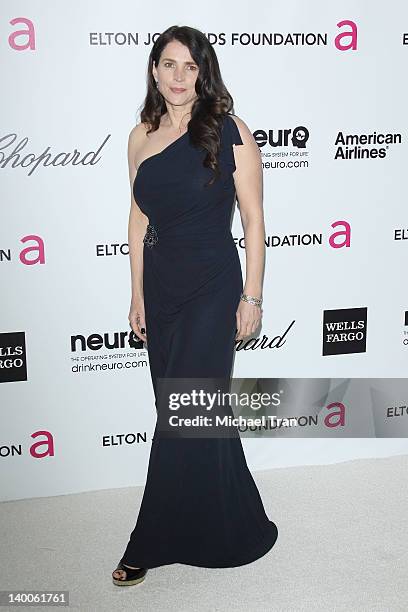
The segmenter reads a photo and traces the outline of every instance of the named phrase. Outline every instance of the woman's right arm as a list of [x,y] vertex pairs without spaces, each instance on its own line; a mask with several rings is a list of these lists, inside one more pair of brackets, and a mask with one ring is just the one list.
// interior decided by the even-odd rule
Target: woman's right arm
[[[147,216],[141,211],[134,198],[133,191],[133,185],[136,174],[136,168],[135,161],[137,157],[138,148],[145,137],[145,127],[141,124],[139,124],[130,131],[128,142],[128,160],[131,200],[128,228],[128,239],[130,263],[131,275],[131,304],[128,318],[132,329],[137,336],[145,342],[147,341],[143,291],[143,240],[149,220]],[[141,331],[144,327],[144,333]]]

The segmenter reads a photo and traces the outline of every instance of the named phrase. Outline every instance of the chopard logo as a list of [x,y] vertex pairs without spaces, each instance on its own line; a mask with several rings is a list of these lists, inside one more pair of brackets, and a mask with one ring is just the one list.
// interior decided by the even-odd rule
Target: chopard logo
[[28,137],[23,137],[20,141],[16,142],[17,136],[14,132],[0,138],[0,169],[9,166],[13,168],[20,166],[24,168],[30,168],[28,175],[29,177],[40,164],[45,167],[52,166],[65,166],[70,165],[74,166],[81,165],[94,165],[100,161],[102,157],[97,157],[108,140],[111,136],[109,133],[96,151],[89,151],[83,154],[75,148],[70,152],[51,153],[49,145],[38,155],[28,151],[24,151],[29,140]]
[[236,351],[245,350],[267,349],[280,348],[286,343],[285,337],[288,333],[290,329],[294,324],[296,320],[293,320],[286,330],[282,335],[277,335],[271,339],[264,335],[260,338],[250,338],[246,340],[244,339],[235,341],[235,345]]

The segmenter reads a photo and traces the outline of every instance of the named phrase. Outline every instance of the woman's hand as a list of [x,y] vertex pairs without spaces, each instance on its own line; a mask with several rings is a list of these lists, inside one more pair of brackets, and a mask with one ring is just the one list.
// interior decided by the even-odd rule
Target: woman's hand
[[247,336],[249,336],[257,329],[262,317],[262,311],[261,307],[247,302],[240,299],[239,305],[236,313],[237,329],[236,340],[240,340]]
[[137,337],[147,343],[146,325],[145,318],[144,302],[143,298],[132,298],[131,303],[130,310],[128,318],[130,325],[133,331]]

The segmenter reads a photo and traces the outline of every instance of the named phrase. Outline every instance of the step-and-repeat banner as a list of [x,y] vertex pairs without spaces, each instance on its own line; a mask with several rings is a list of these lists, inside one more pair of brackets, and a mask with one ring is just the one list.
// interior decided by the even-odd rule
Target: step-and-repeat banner
[[[130,198],[127,158],[127,136],[139,118],[146,89],[146,67],[153,40],[171,25],[188,25],[204,31],[217,52],[224,81],[235,101],[234,112],[249,125],[263,156],[266,264],[262,329],[257,337],[237,344],[233,372],[247,390],[271,390],[285,400],[285,416],[296,416],[297,427],[260,428],[242,438],[249,466],[254,470],[407,453],[407,405],[408,297],[405,275],[408,233],[405,188],[408,158],[407,117],[408,6],[401,1],[389,7],[378,1],[330,3],[322,1],[250,2],[250,6],[210,1],[201,6],[179,1],[158,10],[137,1],[58,3],[49,1],[2,2],[0,13],[0,43],[2,74],[0,153],[1,209],[0,244],[1,300],[0,341],[1,420],[0,455],[3,500],[144,484],[156,416],[147,350],[130,330],[128,319],[131,292],[127,232]],[[245,242],[237,208],[232,229],[245,275]]]

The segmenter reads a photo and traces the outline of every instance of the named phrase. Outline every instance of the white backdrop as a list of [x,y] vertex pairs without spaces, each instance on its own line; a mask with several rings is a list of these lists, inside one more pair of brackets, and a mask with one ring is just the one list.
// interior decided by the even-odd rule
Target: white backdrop
[[[280,347],[236,351],[234,377],[289,379],[405,377],[407,372],[408,304],[405,274],[407,227],[405,192],[407,158],[406,82],[408,7],[405,2],[320,1],[252,2],[248,6],[211,0],[201,5],[178,1],[152,10],[148,4],[127,0],[115,4],[93,0],[70,3],[30,1],[1,2],[0,37],[2,76],[0,155],[1,204],[0,251],[2,301],[0,337],[1,414],[0,455],[3,500],[144,484],[155,412],[146,350],[128,344],[130,287],[127,229],[130,200],[126,152],[128,133],[136,121],[145,93],[146,69],[152,38],[171,25],[189,25],[203,31],[214,45],[225,82],[235,100],[235,113],[247,123],[260,145],[264,162],[264,203],[267,239],[262,336],[270,340],[286,334]],[[350,458],[408,453],[406,414],[401,416],[401,437],[374,437],[367,427],[367,437],[336,438],[329,430],[322,438],[270,439],[242,439],[251,469],[342,461]],[[347,321],[346,328],[353,329],[363,315],[362,341],[328,341],[325,315],[330,321]],[[244,272],[246,264],[238,209],[232,225]],[[358,138],[363,158],[356,160],[354,145],[338,145],[338,136]],[[364,136],[389,135],[388,144],[364,144]],[[333,237],[334,232],[348,228],[348,241]],[[406,396],[387,400],[406,406]],[[114,344],[115,334],[124,336],[124,344]],[[347,406],[350,413],[361,408],[356,404]],[[287,143],[278,139],[288,129]]]

